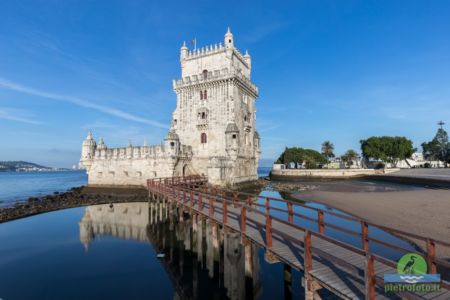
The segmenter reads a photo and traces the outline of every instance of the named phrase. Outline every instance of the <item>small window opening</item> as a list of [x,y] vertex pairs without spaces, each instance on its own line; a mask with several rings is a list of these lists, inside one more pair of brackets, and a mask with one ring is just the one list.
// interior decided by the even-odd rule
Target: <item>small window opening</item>
[[207,137],[206,133],[202,133],[201,136],[201,143],[203,144],[207,143]]
[[233,139],[236,139],[237,137],[236,133],[235,135],[234,133],[232,136]]

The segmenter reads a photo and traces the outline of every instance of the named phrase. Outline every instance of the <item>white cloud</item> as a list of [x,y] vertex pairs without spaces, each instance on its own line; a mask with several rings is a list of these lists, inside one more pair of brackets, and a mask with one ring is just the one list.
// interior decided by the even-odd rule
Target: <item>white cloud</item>
[[43,123],[32,119],[27,116],[27,113],[21,110],[12,109],[6,108],[1,108],[0,106],[0,119],[19,122],[23,123],[34,124],[38,125]]
[[161,123],[157,121],[151,120],[132,114],[113,108],[93,103],[85,99],[80,98],[71,96],[51,93],[24,86],[8,80],[0,78],[0,87],[10,90],[36,96],[54,100],[59,101],[67,102],[78,106],[91,109],[120,118],[153,126],[161,128],[169,128],[166,124]]

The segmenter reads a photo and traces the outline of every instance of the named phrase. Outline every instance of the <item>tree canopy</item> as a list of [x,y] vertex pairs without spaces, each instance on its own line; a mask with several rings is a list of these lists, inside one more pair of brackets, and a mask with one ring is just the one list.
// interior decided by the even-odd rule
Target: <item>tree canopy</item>
[[442,128],[439,128],[435,136],[432,141],[422,143],[423,154],[425,159],[432,160],[439,160],[445,162],[446,164],[450,163],[450,145],[448,135],[446,131]]
[[390,163],[395,167],[399,161],[408,158],[413,154],[414,150],[412,141],[404,137],[397,136],[393,137],[389,136],[383,136],[381,137],[371,137],[365,140],[360,140],[362,153],[365,159],[371,159],[369,158],[381,160]]
[[345,154],[341,156],[342,161],[345,163],[348,168],[350,168],[353,163],[353,161],[357,159],[358,158],[358,154],[354,150],[350,149],[348,150],[347,150]]
[[330,141],[326,141],[322,143],[321,152],[322,150],[322,155],[328,159],[335,157],[334,150],[334,145]]
[[317,168],[321,164],[327,163],[327,159],[321,154],[319,152],[312,149],[306,149],[298,147],[286,148],[285,149],[278,159],[277,163],[287,164],[293,162],[302,164],[304,163],[306,168],[310,169]]

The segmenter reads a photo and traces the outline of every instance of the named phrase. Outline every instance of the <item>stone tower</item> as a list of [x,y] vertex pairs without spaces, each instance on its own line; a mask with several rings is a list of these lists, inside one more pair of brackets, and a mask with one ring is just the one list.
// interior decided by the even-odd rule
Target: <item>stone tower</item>
[[89,170],[89,169],[92,164],[95,153],[96,148],[96,144],[95,140],[94,140],[91,132],[89,132],[87,138],[83,141],[82,146],[81,157],[80,161],[87,170]]
[[250,81],[251,71],[251,58],[247,51],[244,56],[235,46],[233,34],[228,30],[224,37],[224,44],[220,43],[197,49],[189,50],[184,43],[180,50],[181,79],[173,81],[173,88],[177,96],[177,105],[172,117],[171,132],[178,134],[180,144],[191,146],[193,155],[191,165],[197,174],[206,174],[210,182],[214,184],[232,184],[257,179],[257,167],[260,153],[259,142],[259,136],[255,129],[256,113],[255,103],[258,96],[258,88]]

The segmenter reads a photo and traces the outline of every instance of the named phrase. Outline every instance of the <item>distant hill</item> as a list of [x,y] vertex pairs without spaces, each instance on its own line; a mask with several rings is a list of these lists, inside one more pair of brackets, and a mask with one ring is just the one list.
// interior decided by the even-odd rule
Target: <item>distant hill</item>
[[21,161],[0,161],[0,172],[10,171],[14,172],[41,171],[50,171],[54,169],[52,168],[33,163],[29,162]]

